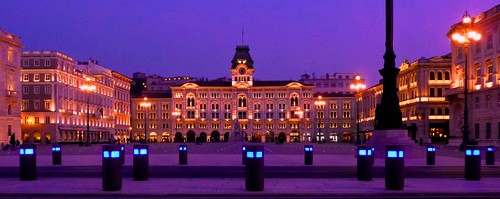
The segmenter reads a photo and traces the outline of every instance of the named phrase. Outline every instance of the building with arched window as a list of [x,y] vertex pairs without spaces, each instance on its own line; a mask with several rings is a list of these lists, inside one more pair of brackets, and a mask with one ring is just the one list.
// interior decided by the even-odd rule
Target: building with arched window
[[2,78],[0,78],[0,87],[1,91],[0,96],[0,142],[8,145],[10,136],[14,133],[16,139],[20,139],[21,129],[21,124],[20,120],[21,116],[21,94],[20,96],[21,88],[21,84],[19,80],[21,76],[21,50],[22,46],[20,37],[14,35],[0,29],[0,69],[3,73]]
[[[408,130],[408,135],[414,140],[418,140],[421,138],[427,142],[431,138],[433,142],[444,142],[449,135],[448,122],[450,117],[449,112],[449,103],[445,97],[445,92],[451,83],[451,56],[449,54],[442,56],[437,56],[430,58],[423,57],[418,60],[411,62],[405,59],[399,68],[400,72],[397,76],[397,80],[399,104],[402,112],[402,120]],[[375,110],[378,103],[380,103],[383,91],[383,84],[378,84],[363,91],[356,95],[356,99],[360,102],[359,112],[361,124],[361,130],[369,132],[374,129]]]
[[[469,129],[469,140],[475,140],[481,145],[498,145],[500,142],[500,45],[500,4],[473,17],[472,16],[473,29],[483,37],[478,41],[471,40],[468,49],[468,56],[466,60],[464,44],[459,44],[455,42],[451,41],[452,63],[451,84],[446,95],[450,102],[450,137],[456,139],[450,140],[450,144],[459,145],[462,140],[462,131],[464,124],[464,82],[468,80],[468,101],[469,119],[468,123]],[[457,23],[451,27],[446,36],[451,38],[453,34],[459,30],[461,24]],[[468,73],[468,77],[465,76],[465,69]],[[466,70],[466,61],[468,61]]]

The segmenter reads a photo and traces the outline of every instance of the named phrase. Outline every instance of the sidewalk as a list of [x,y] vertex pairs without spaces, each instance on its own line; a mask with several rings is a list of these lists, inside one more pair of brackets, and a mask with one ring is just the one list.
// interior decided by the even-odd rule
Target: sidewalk
[[368,195],[375,195],[379,196],[395,194],[400,195],[417,196],[428,193],[444,195],[455,195],[472,194],[489,195],[500,192],[500,178],[485,178],[480,181],[467,181],[463,179],[405,179],[405,186],[403,191],[390,191],[385,189],[384,179],[377,178],[372,181],[358,181],[354,179],[265,179],[264,192],[246,192],[244,179],[151,179],[147,181],[134,181],[129,178],[123,179],[123,185],[121,191],[111,192],[102,191],[102,180],[98,178],[68,179],[49,178],[51,179],[40,179],[33,181],[21,181],[17,179],[4,179],[3,183],[9,186],[0,186],[0,196],[4,197],[9,195],[22,197],[35,196],[68,197],[82,195],[88,197],[109,195],[115,197],[125,197],[138,196],[158,197],[175,196],[192,197],[212,195],[217,197],[232,196],[254,196],[258,197],[273,196],[285,197],[289,196],[298,197],[325,196]]

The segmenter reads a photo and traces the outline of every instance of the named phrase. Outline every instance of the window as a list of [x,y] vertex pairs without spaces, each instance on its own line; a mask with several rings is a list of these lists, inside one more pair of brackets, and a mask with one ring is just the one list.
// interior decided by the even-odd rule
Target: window
[[24,82],[28,82],[29,80],[29,75],[27,74],[23,74],[23,80]]
[[48,124],[50,124],[51,123],[50,118],[48,115],[45,119],[45,123]]
[[45,74],[44,82],[45,81],[50,81],[51,79],[51,75],[49,74]]
[[255,103],[254,106],[254,110],[260,110],[261,107],[259,103]]
[[199,104],[199,109],[202,110],[206,110],[207,108],[207,104]]
[[40,61],[38,60],[34,60],[34,66],[40,66]]
[[493,35],[491,33],[487,33],[489,34],[486,36],[486,49],[489,50],[493,48]]
[[285,117],[285,113],[284,112],[280,112],[279,114],[279,118],[282,119],[286,118]]
[[35,100],[34,103],[34,108],[35,110],[39,110],[40,108],[40,102],[37,100]]
[[168,110],[168,104],[162,104],[162,110]]
[[51,86],[45,86],[45,88],[44,86],[45,90],[44,94],[51,94]]
[[241,112],[238,112],[238,119],[247,119],[247,112],[243,111],[239,111]]
[[490,100],[491,96],[488,94],[484,97],[486,97],[485,106],[485,108],[490,108]]
[[280,104],[282,103],[278,104],[279,105],[279,109],[285,109],[285,107],[286,109],[285,104]]
[[254,119],[261,119],[261,113],[254,113]]
[[190,107],[195,107],[195,101],[194,97],[188,97],[187,100],[187,105],[188,109]]
[[486,139],[491,139],[491,123],[486,123]]
[[475,44],[476,48],[476,54],[482,53],[481,52],[481,41],[479,40],[480,41],[476,41],[476,46]]
[[23,66],[28,66],[29,64],[29,60],[23,60]]
[[49,101],[44,101],[44,109],[46,110],[50,110],[50,108],[51,102]]
[[[23,86],[23,94],[29,94],[29,87],[27,86]],[[500,105],[500,102],[499,103]]]
[[34,86],[34,94],[40,94],[40,86]]
[[162,112],[162,119],[169,119],[169,114],[166,112]]
[[346,109],[350,109],[350,103],[348,102],[344,102],[343,104],[343,108]]
[[320,111],[318,112],[317,113],[317,118],[324,118],[324,113]]
[[442,88],[438,88],[437,91],[437,96],[439,97],[443,97],[443,91],[442,93],[443,89]]
[[445,80],[450,80],[450,72],[446,71],[445,74]]
[[230,110],[231,109],[231,105],[229,104],[224,104],[224,109],[226,110]]
[[144,113],[137,113],[137,119],[144,119]]
[[435,109],[434,108],[430,108],[430,115],[435,115]]
[[238,97],[238,107],[247,107],[247,103],[246,96],[241,95],[241,96]]
[[229,112],[225,112],[224,115],[224,119],[231,119],[231,113]]
[[431,97],[435,97],[435,88],[430,88],[429,92],[429,96]]
[[343,114],[343,118],[350,118],[350,112],[348,111],[344,111]]
[[330,109],[337,109],[338,108],[337,103],[331,103],[330,105]]
[[50,62],[51,64],[50,60],[45,60],[45,66],[50,66]]
[[40,118],[39,117],[35,117],[34,120],[35,125],[36,124],[40,124]]
[[435,73],[431,71],[430,74],[430,80],[435,80]]
[[187,111],[187,119],[194,119],[195,117],[195,111]]
[[214,119],[218,119],[219,117],[219,113],[213,112],[212,115],[213,120]]
[[201,112],[200,114],[199,112],[200,118],[205,119],[208,117],[206,115],[208,114],[205,112]]
[[336,111],[332,111],[334,112],[330,112],[330,118],[337,118],[338,116]]
[[29,109],[29,101],[27,100],[22,100],[21,109],[23,111]]
[[439,72],[437,74],[437,80],[442,80],[443,78],[442,79],[442,74],[443,73]]

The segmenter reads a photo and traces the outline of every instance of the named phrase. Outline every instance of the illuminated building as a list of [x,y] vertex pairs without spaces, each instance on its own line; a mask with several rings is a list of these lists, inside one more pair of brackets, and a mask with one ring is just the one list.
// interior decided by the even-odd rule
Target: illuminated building
[[[23,98],[21,108],[22,137],[24,141],[47,143],[60,142],[74,142],[85,141],[88,123],[90,130],[89,137],[91,141],[107,141],[114,135],[116,131],[120,133],[129,132],[128,108],[129,90],[130,79],[126,77],[101,66],[94,60],[76,63],[71,57],[55,51],[23,51],[21,58],[22,62],[21,81]],[[92,87],[92,91],[83,91],[83,87]],[[89,110],[89,124],[87,118],[87,110]]]
[[[467,43],[468,47],[466,52],[464,43],[458,42],[451,40],[452,63],[451,82],[450,88],[446,94],[450,104],[450,120],[449,124],[450,132],[450,144],[456,145],[460,144],[463,135],[462,130],[464,126],[464,85],[466,80],[468,83],[468,124],[470,131],[468,138],[470,140],[476,141],[481,145],[497,145],[500,140],[500,98],[500,77],[499,73],[500,69],[500,4],[477,15],[470,18],[471,30],[476,32],[479,36],[479,38],[472,39]],[[464,31],[464,27],[460,22],[452,26],[446,35],[452,39],[455,33]],[[467,70],[468,76],[465,76]]]
[[21,58],[20,60],[22,46],[20,37],[14,35],[0,29],[0,53],[0,69],[3,74],[1,79],[0,77],[0,87],[1,91],[0,96],[0,141],[4,144],[8,144],[11,135],[14,134],[16,139],[20,139],[21,129],[21,122],[20,124],[21,113],[20,109],[21,105],[21,84],[19,80],[21,76]]
[[[449,105],[445,98],[444,94],[451,82],[451,59],[450,55],[445,55],[428,58],[424,58],[411,62],[405,60],[399,67],[400,71],[397,76],[397,80],[399,104],[402,112],[402,120],[408,130],[408,135],[414,140],[418,140],[421,138],[427,142],[430,135],[435,142],[444,141],[448,135]],[[383,88],[383,84],[380,83],[356,94],[357,101],[360,101],[360,130],[370,133],[374,128],[375,110],[382,97]]]
[[[199,81],[194,81],[171,87],[171,93],[158,94],[154,95],[143,94],[153,104],[148,108],[141,107],[142,98],[132,99],[132,134],[142,138],[155,139],[159,141],[169,140],[173,141],[182,139],[193,143],[196,137],[200,137],[202,141],[215,141],[232,139],[234,128],[241,129],[242,138],[261,142],[272,141],[279,137],[288,142],[309,140],[313,137],[312,114],[314,105],[313,86],[296,81],[262,81],[254,80],[253,75],[256,69],[250,56],[248,46],[237,46],[230,70],[232,76],[230,80],[221,79],[210,81],[205,80]],[[144,135],[144,115],[149,116],[146,120],[148,125],[147,131],[149,135]],[[295,112],[302,112],[301,116]]]

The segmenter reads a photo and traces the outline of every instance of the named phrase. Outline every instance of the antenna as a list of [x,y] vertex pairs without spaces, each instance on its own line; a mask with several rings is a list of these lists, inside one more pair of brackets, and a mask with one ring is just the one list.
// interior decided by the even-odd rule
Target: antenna
[[244,26],[242,26],[242,34],[241,37],[242,35],[241,40],[242,44],[241,42],[242,46],[244,43]]

